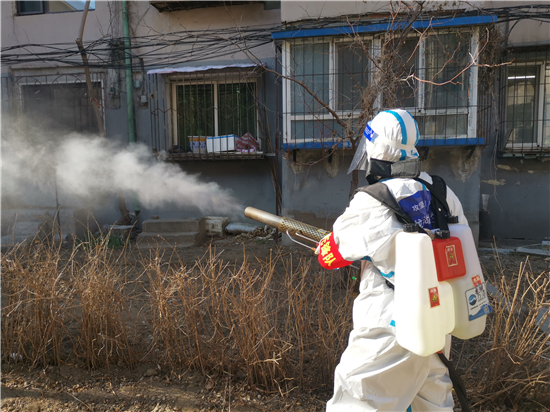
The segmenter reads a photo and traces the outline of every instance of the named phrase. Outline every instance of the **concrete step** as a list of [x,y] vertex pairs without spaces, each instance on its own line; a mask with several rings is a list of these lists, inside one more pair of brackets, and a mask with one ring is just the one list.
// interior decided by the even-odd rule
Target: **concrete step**
[[159,248],[167,248],[173,247],[180,248],[191,247],[199,244],[202,240],[201,234],[197,231],[195,232],[186,232],[164,233],[159,233],[143,232],[138,235],[137,240],[137,244],[140,249]]
[[142,223],[142,228],[143,232],[152,233],[170,233],[193,232],[200,230],[200,221],[196,219],[172,218],[168,219],[151,219],[147,220]]

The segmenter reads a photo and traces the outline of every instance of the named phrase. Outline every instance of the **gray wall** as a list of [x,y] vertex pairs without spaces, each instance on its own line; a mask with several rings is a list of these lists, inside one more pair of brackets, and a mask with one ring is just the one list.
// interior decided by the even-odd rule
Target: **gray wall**
[[[296,163],[319,162],[312,166],[298,166],[285,159],[282,166],[283,172],[282,184],[283,188],[283,214],[302,221],[331,231],[334,220],[344,211],[348,204],[349,195],[351,184],[351,175],[347,175],[347,170],[352,158],[348,151],[344,152],[340,150],[333,156],[331,164],[328,159],[320,160],[323,156],[322,151],[297,151]],[[481,147],[477,148],[471,155],[469,148],[430,148],[427,157],[422,163],[422,169],[428,173],[441,176],[460,199],[467,218],[474,233],[478,234],[480,191],[480,171]],[[367,185],[364,174],[360,173],[358,186]]]
[[492,147],[488,147],[484,152],[483,165],[481,172],[481,194],[490,194],[489,207],[492,233],[496,238],[513,239],[522,239],[538,241],[550,236],[550,156],[536,159],[512,158],[499,158],[494,156]]
[[[166,33],[257,25],[271,25],[280,23],[280,10],[266,10],[261,2],[245,5],[198,9],[161,14],[148,3],[131,1],[130,6],[130,23],[132,36],[142,36],[157,33]],[[189,174],[201,174],[200,179],[205,182],[215,182],[227,189],[246,206],[251,205],[270,212],[275,213],[275,196],[267,160],[214,162],[202,161],[182,163],[180,168]],[[0,10],[2,25],[2,47],[28,43],[62,43],[73,44],[81,23],[82,13],[63,13],[28,16],[16,16],[14,2],[2,2]],[[103,81],[106,135],[109,139],[123,143],[128,142],[128,128],[124,71],[116,69],[100,69]],[[84,34],[84,41],[96,40],[107,34],[122,36],[121,15],[121,2],[103,2],[96,2],[96,9],[89,13]],[[9,211],[3,210],[2,218],[3,228],[10,222],[19,210],[27,208],[32,216],[45,212],[54,213],[56,208],[55,194],[52,183],[52,190],[45,190],[38,199],[24,198]],[[139,96],[147,92],[146,84],[134,90],[136,141],[151,146],[151,117],[149,107],[139,104]],[[56,64],[41,62],[11,67],[2,66],[2,74],[10,72],[15,76],[77,72],[82,72],[82,68],[62,67]],[[96,200],[94,207],[95,216],[100,224],[112,224],[120,218],[117,196],[113,195]],[[197,217],[203,215],[198,211],[167,204],[160,208],[145,209],[141,206],[140,221],[156,214],[162,217]],[[274,74],[267,74],[264,81],[271,132],[275,133],[275,122],[277,87]],[[217,60],[215,55],[209,57],[210,61],[190,62],[185,65],[196,65],[234,63],[251,63],[245,53],[236,51],[231,55],[226,55]],[[270,68],[275,69],[275,50],[272,44],[267,44],[253,50],[254,55]],[[65,221],[77,205],[68,198],[61,196],[59,201]],[[133,211],[133,195],[126,193],[126,207]],[[146,80],[143,72],[135,71],[134,80]],[[109,94],[111,86],[116,86],[117,95],[113,96]],[[186,47],[197,47],[188,45],[172,48],[175,53]],[[241,215],[233,218],[244,221],[248,220]],[[174,60],[173,66],[184,65]],[[151,51],[142,49],[137,52]]]

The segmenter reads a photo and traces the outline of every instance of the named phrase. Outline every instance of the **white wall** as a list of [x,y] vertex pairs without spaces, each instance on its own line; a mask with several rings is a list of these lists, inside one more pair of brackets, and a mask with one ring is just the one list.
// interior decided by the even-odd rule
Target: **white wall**
[[[361,16],[375,19],[386,16],[390,9],[388,1],[283,1],[281,8],[281,21],[289,23],[320,18],[334,18],[346,16]],[[508,40],[508,45],[516,45],[550,43],[550,23],[531,20],[522,20],[515,25]],[[485,9],[531,5],[539,4],[548,5],[548,0],[544,1],[474,1],[470,2],[456,1],[443,2],[437,1],[429,1],[424,4],[424,11],[441,8],[449,10],[462,10],[467,11],[479,9]],[[506,31],[513,26],[514,22],[501,24],[501,30]],[[404,1],[405,4],[414,5],[412,1]],[[349,19],[352,24],[354,19]],[[346,24],[346,20],[341,21]]]
[[[372,1],[281,1],[281,20],[288,23],[303,20],[308,20],[318,18],[374,14],[366,17],[378,18],[376,17],[383,17],[375,14],[380,13],[387,14],[390,10],[389,1],[383,1],[376,0]],[[447,9],[454,9],[458,8],[466,10],[471,10],[475,7],[481,7],[484,3],[486,8],[489,2],[481,1],[463,2],[451,1],[447,2],[433,1],[427,1],[424,6],[425,10],[444,8]],[[415,2],[409,1],[405,1],[401,3],[415,8]],[[398,2],[394,2],[394,11],[396,11],[395,4]],[[407,6],[403,6],[404,11]]]
[[[76,47],[75,41],[79,36],[83,12],[52,13],[35,15],[16,16],[15,1],[1,1],[0,5],[1,21],[1,42],[2,48],[23,44],[39,44],[68,43],[67,47]],[[96,1],[96,10],[90,10],[87,17],[83,39],[86,41],[99,39],[108,32],[109,20],[109,13],[108,2]],[[40,63],[25,63],[22,67],[33,67],[42,66],[46,64]],[[48,62],[47,66],[60,66],[57,64]],[[3,65],[2,73],[9,69]]]
[[[255,3],[247,5],[224,7],[211,7],[186,11],[166,12],[161,13],[145,1],[130,1],[130,27],[132,36],[141,36],[197,30],[207,30],[258,25],[272,25],[280,23],[280,10],[264,10],[263,3]],[[83,12],[52,13],[36,15],[17,16],[14,1],[1,1],[0,5],[1,23],[1,42],[2,48],[23,44],[43,44],[66,43],[65,48],[76,48],[76,40],[80,32]],[[90,10],[87,17],[83,39],[84,42],[96,40],[106,37],[122,37],[122,2],[112,1],[96,1],[95,10]],[[274,47],[270,44],[254,52],[257,57],[274,57]],[[41,67],[59,67],[63,64],[37,62],[14,66],[18,68]],[[235,59],[245,59],[244,54],[238,53],[231,57]],[[171,51],[181,50],[181,46],[175,46]],[[8,71],[8,67],[2,66],[2,72]],[[41,47],[32,50],[43,51]],[[81,58],[76,56],[75,61]],[[228,60],[226,55],[223,59]]]

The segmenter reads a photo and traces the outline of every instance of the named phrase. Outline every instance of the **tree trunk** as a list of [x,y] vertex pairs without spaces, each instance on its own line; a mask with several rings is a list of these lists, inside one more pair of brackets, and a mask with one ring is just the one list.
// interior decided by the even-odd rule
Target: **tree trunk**
[[355,190],[356,190],[358,186],[359,174],[359,170],[353,170],[352,174],[352,178],[351,183],[349,197],[350,201],[353,198]]

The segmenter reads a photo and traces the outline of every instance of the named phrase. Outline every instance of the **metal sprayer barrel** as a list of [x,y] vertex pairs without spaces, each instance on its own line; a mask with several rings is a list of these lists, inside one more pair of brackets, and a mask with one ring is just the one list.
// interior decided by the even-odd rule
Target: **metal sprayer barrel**
[[330,232],[324,230],[286,217],[280,217],[258,209],[251,207],[247,207],[244,212],[245,217],[249,218],[273,227],[277,228],[280,232],[292,234],[292,235],[299,234],[312,240],[318,242]]

